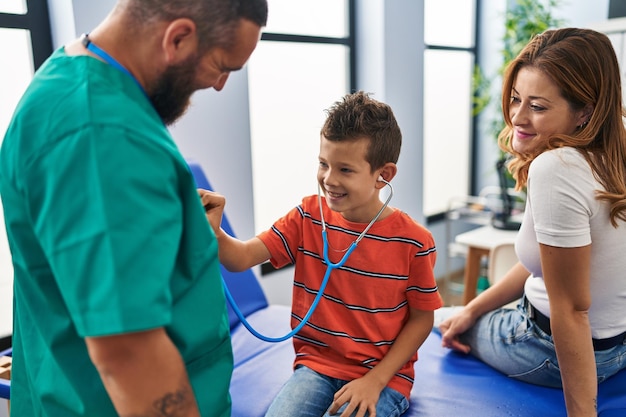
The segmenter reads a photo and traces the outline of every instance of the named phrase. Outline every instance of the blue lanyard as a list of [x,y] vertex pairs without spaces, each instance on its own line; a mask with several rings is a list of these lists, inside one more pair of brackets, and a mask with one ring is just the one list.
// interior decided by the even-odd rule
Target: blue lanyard
[[104,61],[118,70],[128,75],[138,86],[143,93],[148,97],[143,87],[139,82],[128,69],[123,66],[116,60],[104,50],[93,43],[89,38],[87,33],[83,34],[81,42],[82,42],[83,46],[96,55],[104,60]]

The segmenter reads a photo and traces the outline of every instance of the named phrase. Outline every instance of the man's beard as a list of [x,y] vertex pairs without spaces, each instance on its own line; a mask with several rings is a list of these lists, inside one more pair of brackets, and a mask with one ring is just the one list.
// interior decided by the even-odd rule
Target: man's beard
[[194,83],[198,61],[198,57],[191,57],[184,62],[178,65],[168,67],[158,80],[149,93],[149,99],[165,125],[171,125],[183,115],[187,109],[190,103],[190,97],[196,89]]

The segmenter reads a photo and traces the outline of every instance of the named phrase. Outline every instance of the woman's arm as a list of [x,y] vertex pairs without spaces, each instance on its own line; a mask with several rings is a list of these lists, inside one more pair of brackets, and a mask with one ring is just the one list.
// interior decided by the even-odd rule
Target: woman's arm
[[466,305],[460,312],[442,322],[439,327],[442,335],[442,345],[446,347],[466,353],[470,352],[470,346],[464,344],[459,341],[459,336],[473,326],[478,318],[488,312],[501,307],[521,297],[523,293],[524,283],[530,274],[518,261],[505,275],[502,279],[498,281],[491,287],[484,291]]
[[540,244],[540,252],[543,277],[550,302],[550,323],[562,379],[566,405],[569,417],[596,417],[597,381],[595,359],[588,313],[591,304],[590,283],[590,269],[591,245],[575,248],[561,248]]

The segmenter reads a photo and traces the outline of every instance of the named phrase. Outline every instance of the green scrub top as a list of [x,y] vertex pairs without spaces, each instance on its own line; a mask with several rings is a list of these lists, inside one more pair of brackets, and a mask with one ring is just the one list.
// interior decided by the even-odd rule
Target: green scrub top
[[190,170],[164,125],[139,86],[127,75],[98,60],[85,56],[68,57],[61,48],[40,68],[18,106],[0,149],[0,189],[14,269],[14,320],[11,412],[17,416],[117,416],[86,349],[84,337],[120,334],[164,327],[183,357],[202,416],[230,416],[229,386],[233,363],[228,321],[218,261],[216,239],[205,217]]

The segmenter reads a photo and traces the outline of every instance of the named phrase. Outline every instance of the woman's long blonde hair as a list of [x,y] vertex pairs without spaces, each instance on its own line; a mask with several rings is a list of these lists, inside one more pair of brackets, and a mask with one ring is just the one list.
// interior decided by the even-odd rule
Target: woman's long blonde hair
[[[526,186],[530,164],[536,156],[547,150],[568,146],[578,149],[587,160],[594,174],[605,190],[598,190],[596,198],[607,201],[610,205],[610,222],[617,228],[617,218],[626,221],[626,131],[623,118],[626,114],[623,107],[619,65],[613,48],[607,36],[593,30],[573,28],[546,31],[534,37],[508,66],[503,79],[502,108],[506,125],[498,137],[498,144],[502,150],[513,155],[508,167],[516,181],[516,189]],[[560,90],[562,96],[574,111],[582,110],[590,103],[594,109],[587,124],[581,125],[572,135],[556,134],[549,138],[545,147],[524,154],[514,151],[511,141],[513,129],[510,113],[511,95],[516,77],[520,68],[530,67],[540,70],[552,80]]]

